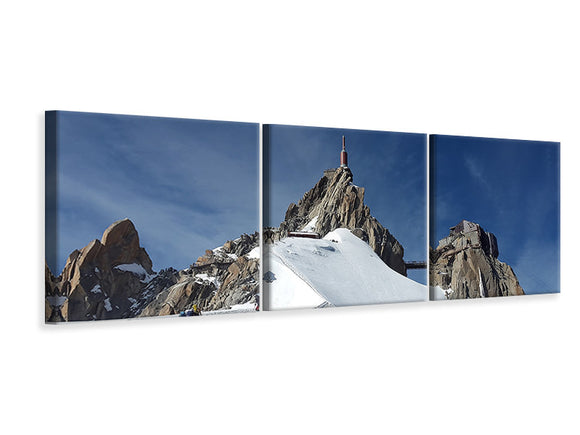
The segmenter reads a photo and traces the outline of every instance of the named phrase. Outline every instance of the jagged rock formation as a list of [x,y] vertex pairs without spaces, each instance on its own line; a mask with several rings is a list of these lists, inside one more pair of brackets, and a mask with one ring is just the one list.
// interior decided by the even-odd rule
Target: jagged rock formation
[[303,198],[296,204],[289,204],[284,220],[280,225],[279,229],[267,228],[264,233],[264,239],[266,243],[275,241],[287,236],[289,232],[302,230],[306,227],[311,231],[318,233],[321,237],[338,228],[347,228],[352,230],[355,235],[367,242],[378,256],[390,267],[401,274],[406,275],[405,263],[403,259],[404,251],[400,243],[371,215],[369,207],[364,204],[364,188],[356,186],[352,183],[353,175],[349,168],[344,167],[324,171],[324,175],[312,189],[304,194]]
[[140,246],[138,233],[129,218],[116,222],[106,229],[101,240],[96,239],[80,250],[73,251],[68,258],[62,274],[55,278],[46,265],[45,270],[45,317],[48,322],[112,319],[173,314],[192,307],[196,302],[202,309],[215,310],[251,300],[258,293],[258,259],[243,257],[259,244],[258,234],[250,236],[244,235],[237,240],[228,242],[222,247],[209,251],[188,269],[179,272],[171,267],[155,273],[152,268],[152,262],[144,248]]
[[430,286],[442,288],[447,299],[459,299],[485,297],[520,295],[525,294],[510,266],[498,260],[499,251],[496,238],[492,233],[485,232],[481,226],[475,223],[464,220],[450,229],[450,235],[440,241],[436,249],[430,249],[430,265],[429,276]]
[[174,314],[190,309],[196,304],[202,311],[211,311],[228,308],[234,305],[253,301],[258,302],[257,298],[259,287],[259,255],[257,251],[259,243],[259,233],[249,235],[245,234],[233,241],[227,241],[224,245],[213,250],[206,250],[205,255],[199,257],[193,265],[179,273],[179,278],[175,284],[159,293],[152,302],[147,305],[140,314],[141,317]]
[[60,306],[62,303],[58,304],[59,298],[59,279],[55,278],[51,272],[47,264],[45,262],[45,296],[46,294],[45,303],[45,318],[47,321],[54,322],[63,321],[62,315],[60,311]]
[[48,303],[52,311],[48,317],[49,321],[65,320],[69,321],[107,319],[130,317],[147,298],[153,295],[158,289],[174,279],[170,270],[156,275],[152,269],[152,262],[144,248],[140,247],[138,234],[132,222],[127,219],[113,223],[105,231],[101,240],[95,239],[82,249],[73,251],[69,256],[62,273],[58,278],[54,278],[47,267],[46,291]]

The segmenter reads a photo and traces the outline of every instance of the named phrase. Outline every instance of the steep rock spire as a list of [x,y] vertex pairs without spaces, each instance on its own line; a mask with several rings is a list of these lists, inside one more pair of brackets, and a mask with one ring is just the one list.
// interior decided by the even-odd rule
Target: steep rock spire
[[305,193],[303,197],[297,204],[291,203],[288,208],[284,220],[279,226],[280,237],[286,237],[289,232],[301,230],[315,219],[313,231],[317,232],[321,237],[338,228],[348,228],[356,235],[365,240],[386,264],[394,270],[406,276],[406,268],[403,258],[404,250],[400,243],[371,215],[369,207],[364,204],[364,198],[365,188],[352,184],[353,174],[347,166],[325,171],[324,175],[311,190]]
[[449,299],[457,299],[520,295],[525,294],[512,268],[508,265],[498,260],[499,251],[495,235],[484,230],[479,224],[464,220],[450,229],[450,234],[439,242],[438,248],[430,250],[430,263],[429,278],[430,286],[439,287],[445,291]]

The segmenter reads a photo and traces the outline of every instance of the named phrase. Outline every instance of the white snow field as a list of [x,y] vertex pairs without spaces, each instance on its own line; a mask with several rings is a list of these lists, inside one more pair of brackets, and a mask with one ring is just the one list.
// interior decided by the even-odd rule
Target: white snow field
[[269,295],[269,309],[311,308],[323,305],[343,306],[413,301],[423,301],[428,299],[428,288],[390,269],[375,253],[368,244],[352,234],[350,230],[341,228],[328,233],[323,239],[293,238],[289,237],[267,246],[267,258],[264,277],[264,290]]
[[269,309],[273,310],[312,307],[317,307],[327,301],[308,283],[297,275],[290,267],[286,266],[282,260],[270,251],[268,262],[269,273],[265,273],[264,291],[269,291]]

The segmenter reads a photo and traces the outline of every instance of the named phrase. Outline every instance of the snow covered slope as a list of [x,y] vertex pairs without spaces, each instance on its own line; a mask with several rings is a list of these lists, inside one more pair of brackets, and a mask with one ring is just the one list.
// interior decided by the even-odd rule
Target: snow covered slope
[[268,246],[266,268],[264,276],[264,290],[268,293],[270,310],[280,309],[316,307],[322,304],[340,306],[428,300],[428,287],[409,279],[389,268],[364,241],[353,235],[348,229],[340,228],[329,233],[322,239],[286,238]]
[[[298,275],[277,256],[270,254],[266,262],[268,270],[265,274],[264,291],[269,293],[269,309],[274,310],[313,307],[317,307],[327,301],[308,283]],[[300,239],[301,241],[310,239]]]

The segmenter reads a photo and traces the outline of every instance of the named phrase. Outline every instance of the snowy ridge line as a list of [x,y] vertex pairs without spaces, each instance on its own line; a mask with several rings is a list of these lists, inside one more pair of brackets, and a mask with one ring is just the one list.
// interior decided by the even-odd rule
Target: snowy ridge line
[[319,296],[328,303],[331,303],[322,294],[318,292],[318,290],[314,287],[312,283],[300,273],[291,265],[287,262],[280,256],[274,252],[270,253],[274,255],[280,260],[280,262],[284,265],[290,270],[299,278],[305,283]]

